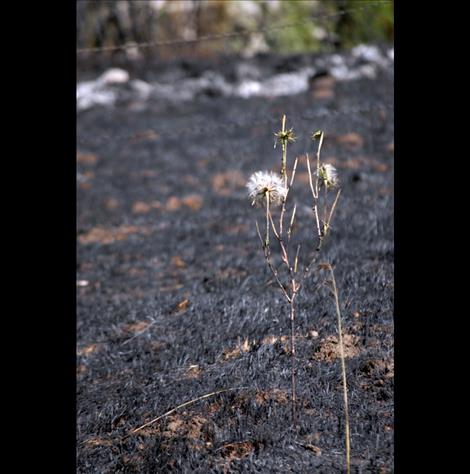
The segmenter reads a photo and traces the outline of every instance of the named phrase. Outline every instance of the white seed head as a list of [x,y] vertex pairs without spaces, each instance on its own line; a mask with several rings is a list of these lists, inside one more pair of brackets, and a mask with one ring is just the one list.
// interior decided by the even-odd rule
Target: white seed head
[[338,185],[339,181],[336,168],[330,164],[322,164],[319,171],[319,176],[327,188],[334,187]]
[[287,194],[287,190],[281,178],[276,174],[272,172],[257,171],[251,176],[246,186],[248,187],[249,196],[252,201],[252,205],[260,205],[262,206],[266,205],[266,197],[269,193],[269,205],[280,205]]

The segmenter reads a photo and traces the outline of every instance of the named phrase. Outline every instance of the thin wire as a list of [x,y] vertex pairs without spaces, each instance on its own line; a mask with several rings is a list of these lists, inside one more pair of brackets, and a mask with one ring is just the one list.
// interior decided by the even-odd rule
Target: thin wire
[[179,38],[157,41],[153,41],[138,43],[129,43],[124,45],[103,47],[81,48],[77,50],[77,54],[99,52],[107,52],[119,50],[124,50],[138,48],[144,48],[164,46],[188,44],[221,39],[248,36],[255,33],[268,32],[286,28],[289,28],[310,22],[314,20],[318,20],[338,17],[346,14],[363,10],[376,6],[393,3],[389,0],[384,0],[382,1],[371,1],[365,6],[358,8],[343,10],[333,14],[326,14],[308,18],[299,22],[276,25],[268,27],[261,28],[257,30],[251,30],[240,32],[223,33],[219,34],[201,36],[194,39],[183,39]]

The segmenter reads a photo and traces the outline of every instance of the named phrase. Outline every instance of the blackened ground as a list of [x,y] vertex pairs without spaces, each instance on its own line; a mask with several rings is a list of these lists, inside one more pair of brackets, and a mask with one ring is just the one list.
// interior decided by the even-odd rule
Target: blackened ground
[[[79,473],[236,472],[285,473],[344,473],[344,434],[341,371],[336,340],[336,322],[333,301],[327,290],[316,285],[327,276],[314,273],[297,301],[299,433],[290,430],[290,366],[288,309],[265,264],[256,233],[255,219],[263,220],[262,211],[251,208],[243,186],[251,173],[259,169],[279,169],[280,148],[273,149],[273,133],[279,129],[282,112],[299,138],[289,149],[289,159],[314,150],[308,135],[319,128],[326,134],[322,158],[338,167],[343,190],[322,259],[334,265],[343,310],[349,390],[353,473],[393,473],[393,75],[382,73],[378,78],[344,82],[321,79],[308,93],[276,99],[205,97],[179,104],[151,103],[143,110],[126,103],[115,109],[93,108],[78,115],[77,353],[78,467]],[[305,160],[301,160],[292,197],[298,204],[298,239],[308,241],[311,221]],[[121,439],[137,427],[180,404],[213,391],[235,387],[246,388],[216,395],[184,408],[126,439]],[[309,249],[305,249],[301,261],[307,261]]]

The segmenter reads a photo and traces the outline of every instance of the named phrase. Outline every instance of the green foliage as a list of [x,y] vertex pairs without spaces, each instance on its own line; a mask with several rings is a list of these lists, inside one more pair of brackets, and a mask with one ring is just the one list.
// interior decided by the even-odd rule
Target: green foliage
[[[338,46],[345,48],[349,48],[359,43],[380,42],[393,42],[394,25],[393,3],[378,4],[370,8],[358,9],[360,6],[359,2],[352,0],[345,0],[337,4],[337,8],[343,10],[354,10],[338,18],[336,25],[336,33],[338,40]],[[367,7],[367,2],[360,2]]]
[[281,3],[280,11],[276,16],[276,22],[281,22],[284,24],[298,24],[292,27],[275,30],[268,34],[267,41],[274,51],[282,53],[297,53],[316,50],[320,49],[320,42],[314,35],[314,31],[310,22],[306,21],[315,9],[315,2],[307,1],[285,1]]
[[[297,0],[289,1],[281,1],[279,11],[268,14],[266,18],[268,24],[295,24],[295,26],[268,32],[267,41],[272,50],[281,53],[297,53],[311,51],[323,51],[332,47],[349,48],[360,43],[393,42],[394,20],[392,2],[381,4],[373,4],[373,0],[367,1],[355,0],[317,1]],[[339,13],[346,10],[344,14]]]

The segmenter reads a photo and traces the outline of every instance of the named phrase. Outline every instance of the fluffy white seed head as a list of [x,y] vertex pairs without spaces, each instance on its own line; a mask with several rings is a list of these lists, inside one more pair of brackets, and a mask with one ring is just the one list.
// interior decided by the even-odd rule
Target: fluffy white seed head
[[269,204],[275,206],[280,205],[287,195],[287,191],[281,178],[276,174],[272,172],[257,171],[251,176],[247,184],[248,192],[253,205],[266,206],[266,198],[269,193]]
[[319,176],[322,181],[327,188],[336,187],[339,183],[339,181],[336,168],[330,164],[322,164],[319,171]]

